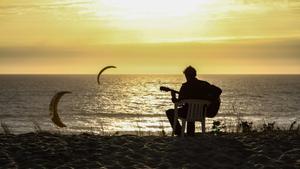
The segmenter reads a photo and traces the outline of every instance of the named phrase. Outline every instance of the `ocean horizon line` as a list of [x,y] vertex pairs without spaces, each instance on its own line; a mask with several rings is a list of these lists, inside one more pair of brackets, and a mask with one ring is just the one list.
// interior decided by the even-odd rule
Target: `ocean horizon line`
[[[92,74],[94,73],[73,73],[75,74],[67,73],[61,73],[63,74],[57,73],[49,73],[42,74],[28,73],[21,73],[19,74],[15,73],[9,74],[11,73],[5,74],[1,74],[0,72],[0,76],[58,76],[75,75],[83,75],[81,76],[90,75],[96,75],[99,73]],[[274,75],[285,76],[285,75],[290,76],[298,76],[300,75],[299,73],[291,74],[284,74],[286,73],[280,74],[271,73],[269,74],[253,74],[249,73],[241,74],[221,74],[215,73],[217,74],[211,73],[205,73],[203,74],[199,73],[198,76],[205,75],[222,75],[227,76],[225,75],[232,76],[237,75],[237,76],[241,75],[258,76]],[[166,76],[164,75],[172,76],[183,75],[181,74],[176,74],[152,73],[140,73],[142,74],[134,73],[123,73],[125,74],[119,73],[120,74],[112,73],[107,73],[102,75],[111,75],[115,76],[122,75],[149,75],[147,76],[157,75]]]

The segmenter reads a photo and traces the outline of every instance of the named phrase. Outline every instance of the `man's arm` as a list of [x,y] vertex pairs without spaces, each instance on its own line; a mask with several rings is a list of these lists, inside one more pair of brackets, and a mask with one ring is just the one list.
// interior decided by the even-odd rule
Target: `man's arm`
[[188,90],[185,84],[183,84],[180,89],[178,99],[177,101],[184,100],[182,99],[187,99],[187,95],[188,91],[186,90]]
[[179,92],[178,98],[176,97],[176,93],[175,92],[171,92],[172,100],[173,103],[175,103],[183,99],[184,99],[185,93],[184,95],[185,91],[185,87],[184,84],[183,84],[180,89]]

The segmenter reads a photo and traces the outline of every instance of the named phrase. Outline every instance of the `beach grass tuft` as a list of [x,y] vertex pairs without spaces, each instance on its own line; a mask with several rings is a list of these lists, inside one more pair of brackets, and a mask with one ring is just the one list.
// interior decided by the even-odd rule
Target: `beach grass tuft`
[[139,123],[140,123],[141,119],[141,117],[140,119],[141,115],[142,114],[138,113],[137,114],[136,126],[138,130],[136,132],[137,136],[142,136],[143,134],[142,130],[141,132],[141,127]]
[[[290,131],[293,130],[294,127],[297,122],[298,121],[293,121],[290,126],[289,129]],[[299,129],[299,124],[298,127]]]
[[[104,124],[102,123],[104,123],[102,119],[99,119],[100,131],[100,133],[99,134],[103,136],[107,135],[106,134],[105,127],[104,129]],[[90,132],[94,134],[95,132],[95,127],[91,126],[90,128]]]
[[4,133],[5,134],[12,134],[12,132],[10,128],[5,122],[1,121],[1,126]]
[[36,120],[32,120],[33,126],[35,132],[38,133],[42,132],[42,130],[40,126]]
[[160,122],[159,125],[160,131],[159,135],[164,137],[165,136],[167,135],[165,131],[165,129],[164,124],[162,119],[158,122]]

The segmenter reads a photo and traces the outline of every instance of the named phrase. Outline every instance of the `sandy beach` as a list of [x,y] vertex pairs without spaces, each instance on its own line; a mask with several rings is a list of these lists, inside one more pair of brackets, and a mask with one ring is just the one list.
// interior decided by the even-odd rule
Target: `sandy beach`
[[46,133],[31,133],[16,135],[0,135],[0,143],[1,147],[0,156],[0,164],[1,168],[217,168],[283,168],[300,168],[300,134],[296,132],[286,132],[259,133],[243,134],[245,133],[233,134],[220,134],[216,136],[212,134],[200,135],[193,137],[180,138],[176,137],[144,136],[125,135],[117,136],[103,136],[91,134],[67,135]]

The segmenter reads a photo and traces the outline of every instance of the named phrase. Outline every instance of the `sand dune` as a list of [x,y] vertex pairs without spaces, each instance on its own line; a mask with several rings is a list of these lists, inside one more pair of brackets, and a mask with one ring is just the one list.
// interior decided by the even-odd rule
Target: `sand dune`
[[65,135],[46,133],[32,133],[17,135],[0,135],[0,143],[1,147],[0,156],[0,163],[1,168],[101,168],[214,168],[218,169],[223,168],[300,168],[300,134],[295,132],[276,132],[278,133],[230,134],[224,134],[217,136],[210,134],[187,138],[148,136],[141,137],[132,135],[114,136],[102,136],[89,134],[71,135]]

